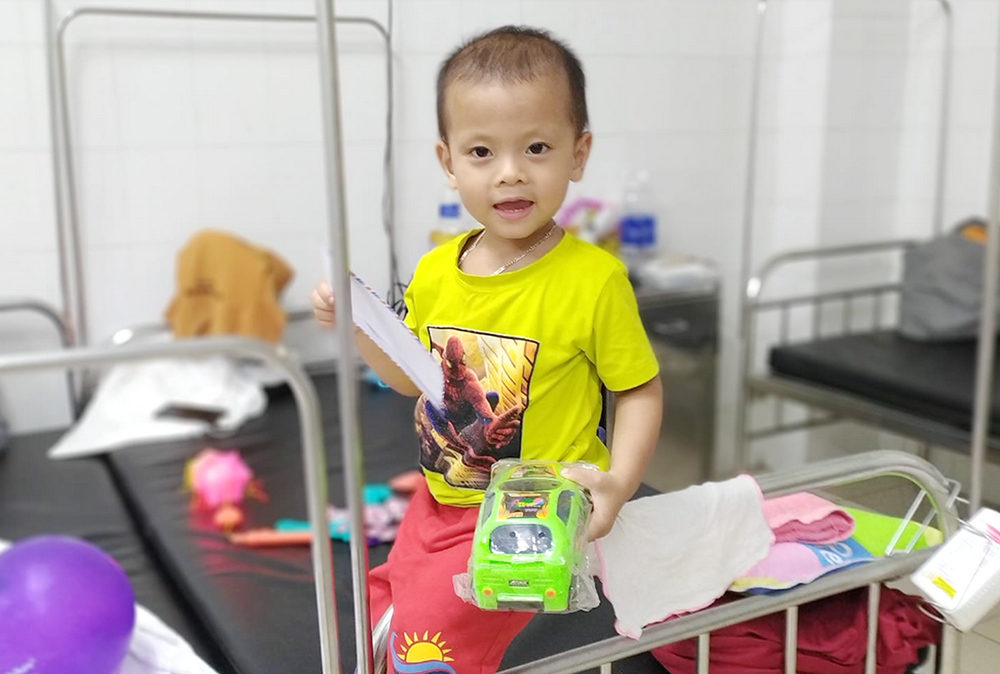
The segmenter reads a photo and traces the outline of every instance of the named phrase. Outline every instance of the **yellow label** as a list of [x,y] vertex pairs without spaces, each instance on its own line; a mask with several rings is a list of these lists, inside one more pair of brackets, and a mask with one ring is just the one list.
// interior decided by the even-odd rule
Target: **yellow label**
[[941,576],[935,576],[931,579],[933,584],[943,590],[950,598],[954,598],[956,594],[956,590]]

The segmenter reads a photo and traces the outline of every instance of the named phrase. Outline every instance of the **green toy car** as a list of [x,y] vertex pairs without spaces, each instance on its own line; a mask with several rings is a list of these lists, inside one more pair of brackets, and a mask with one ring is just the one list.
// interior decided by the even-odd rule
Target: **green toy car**
[[494,467],[492,481],[485,494],[475,535],[470,566],[471,584],[476,604],[485,609],[511,609],[553,612],[564,612],[573,608],[574,572],[584,563],[587,527],[592,506],[589,493],[578,484],[560,475],[561,464],[557,462],[503,460]]

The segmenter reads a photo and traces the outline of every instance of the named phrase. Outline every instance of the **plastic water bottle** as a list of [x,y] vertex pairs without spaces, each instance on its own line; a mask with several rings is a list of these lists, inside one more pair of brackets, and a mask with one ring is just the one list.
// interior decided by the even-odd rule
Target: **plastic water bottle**
[[463,222],[462,211],[462,204],[459,195],[457,191],[449,187],[445,191],[439,204],[438,213],[438,229],[444,232],[459,233],[462,229]]
[[648,173],[643,171],[637,173],[627,181],[622,201],[622,213],[619,226],[621,256],[632,271],[643,263],[655,257],[658,243],[658,219]]
[[438,206],[438,214],[436,226],[432,230],[430,234],[431,244],[435,246],[443,244],[461,233],[466,227],[462,204],[458,192],[446,186]]

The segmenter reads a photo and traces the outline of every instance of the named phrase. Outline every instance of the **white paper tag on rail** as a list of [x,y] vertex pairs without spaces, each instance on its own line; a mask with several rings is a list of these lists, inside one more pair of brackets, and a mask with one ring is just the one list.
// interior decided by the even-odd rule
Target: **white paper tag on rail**
[[[443,410],[444,380],[441,366],[430,352],[410,329],[372,288],[368,287],[359,277],[352,273],[350,279],[352,311],[353,322],[392,359],[434,406]],[[332,262],[328,252],[325,257],[328,278],[332,278]]]
[[912,575],[911,579],[920,591],[952,625],[963,632],[971,630],[1000,602],[1000,514],[984,507],[950,538]]

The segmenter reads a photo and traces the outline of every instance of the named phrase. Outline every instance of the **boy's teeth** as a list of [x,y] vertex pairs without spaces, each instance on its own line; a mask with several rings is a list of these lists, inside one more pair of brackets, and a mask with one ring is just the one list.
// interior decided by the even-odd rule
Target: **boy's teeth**
[[511,201],[499,203],[496,207],[503,210],[518,210],[526,208],[530,206],[532,202],[525,200],[518,200],[514,201]]

